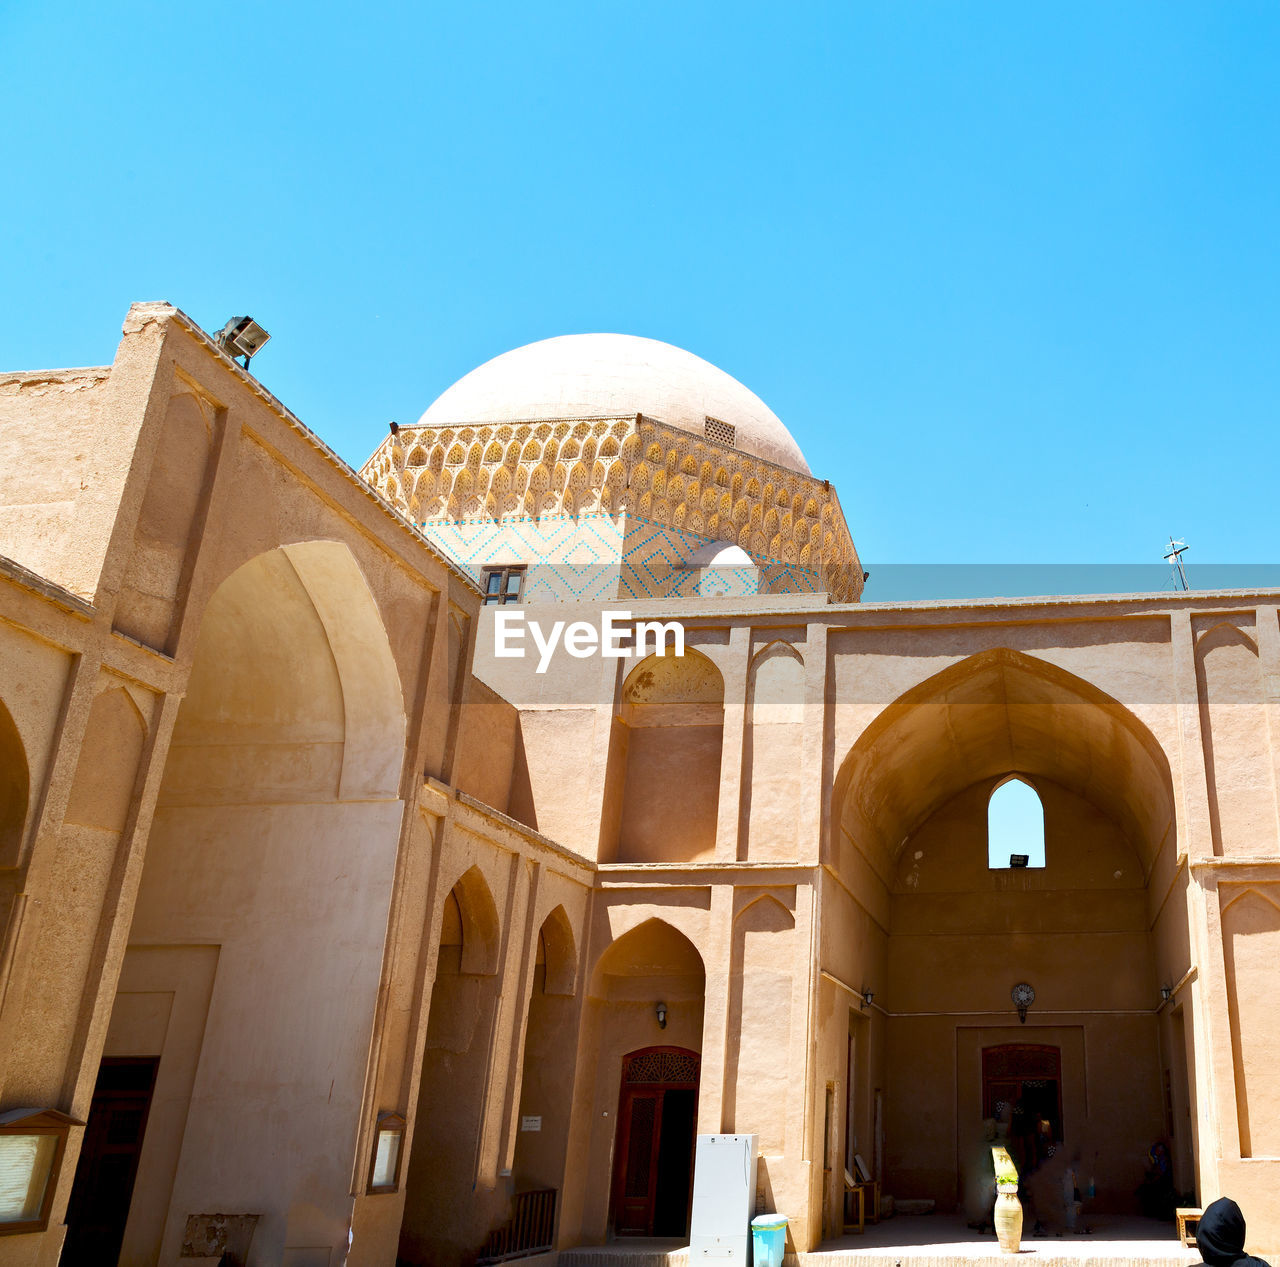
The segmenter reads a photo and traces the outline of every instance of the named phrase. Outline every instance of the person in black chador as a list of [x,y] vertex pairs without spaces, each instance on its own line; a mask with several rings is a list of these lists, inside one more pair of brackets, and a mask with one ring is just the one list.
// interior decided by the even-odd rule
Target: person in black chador
[[1239,1206],[1229,1198],[1219,1198],[1210,1204],[1204,1212],[1197,1229],[1196,1242],[1204,1263],[1211,1267],[1268,1267],[1264,1260],[1244,1253],[1245,1221]]

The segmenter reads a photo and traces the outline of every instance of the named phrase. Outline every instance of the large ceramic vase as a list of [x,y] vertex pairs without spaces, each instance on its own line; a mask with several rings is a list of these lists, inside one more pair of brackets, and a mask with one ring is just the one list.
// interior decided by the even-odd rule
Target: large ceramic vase
[[1005,1253],[1019,1253],[1023,1219],[1023,1211],[1017,1195],[1017,1184],[1000,1184],[997,1189],[998,1193],[994,1209],[994,1222],[996,1233],[1001,1251]]

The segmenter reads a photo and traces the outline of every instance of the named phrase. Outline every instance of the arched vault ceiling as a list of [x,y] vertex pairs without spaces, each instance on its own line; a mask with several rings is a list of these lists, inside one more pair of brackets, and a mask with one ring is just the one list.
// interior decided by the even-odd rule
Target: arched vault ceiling
[[888,876],[904,843],[929,816],[959,792],[977,782],[1014,772],[1042,776],[1082,795],[1119,824],[1149,871],[1162,841],[1173,828],[1173,803],[1168,762],[1152,734],[1122,704],[1082,679],[1017,651],[999,649],[974,656],[921,683],[885,709],[850,750],[837,779],[835,794],[840,829],[863,851],[883,878]]

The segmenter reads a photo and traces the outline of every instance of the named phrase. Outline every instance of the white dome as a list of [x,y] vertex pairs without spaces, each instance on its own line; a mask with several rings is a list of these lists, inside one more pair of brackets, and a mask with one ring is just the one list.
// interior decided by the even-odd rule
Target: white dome
[[642,337],[616,334],[588,334],[554,337],[511,350],[477,367],[444,392],[423,414],[419,423],[433,426],[642,414],[702,437],[707,416],[734,426],[736,449],[807,474],[809,470],[800,449],[784,425],[758,397],[737,380],[698,356],[667,343]]
[[755,567],[756,563],[747,552],[738,545],[721,541],[708,541],[693,551],[687,561],[690,568],[722,568]]

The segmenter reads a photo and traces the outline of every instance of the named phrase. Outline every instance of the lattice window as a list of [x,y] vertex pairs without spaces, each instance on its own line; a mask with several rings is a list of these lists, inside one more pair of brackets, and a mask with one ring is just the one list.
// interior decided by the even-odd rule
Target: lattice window
[[704,433],[707,439],[730,448],[736,447],[736,426],[708,416],[704,416]]
[[692,1084],[698,1081],[700,1057],[692,1052],[667,1050],[642,1052],[628,1058],[623,1077],[624,1083],[631,1084],[639,1083]]

